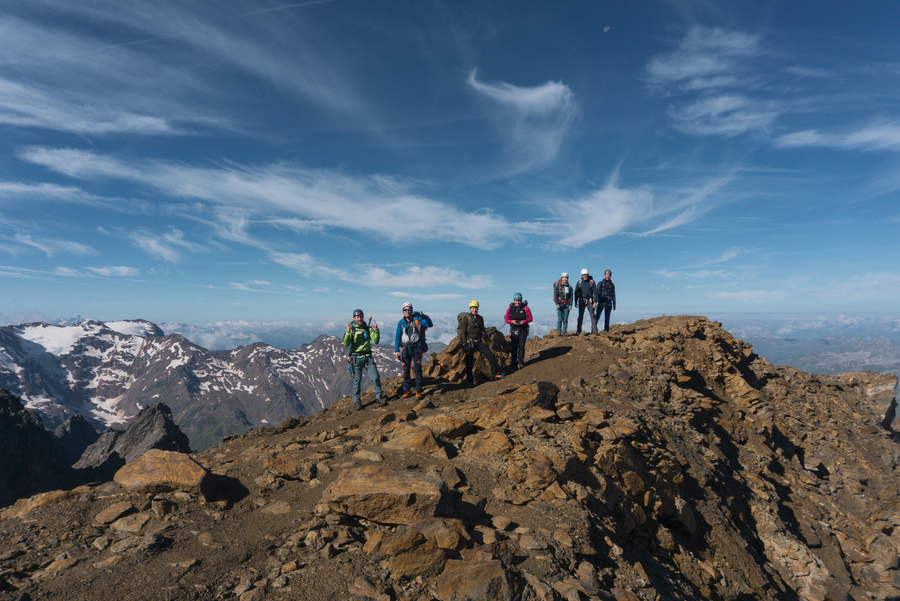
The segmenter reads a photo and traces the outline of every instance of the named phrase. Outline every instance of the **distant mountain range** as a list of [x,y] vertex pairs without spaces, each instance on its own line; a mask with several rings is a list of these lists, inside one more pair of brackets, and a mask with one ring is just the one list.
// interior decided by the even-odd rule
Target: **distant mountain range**
[[[53,429],[71,415],[81,414],[98,428],[123,428],[142,408],[163,401],[172,409],[175,421],[188,436],[194,449],[204,449],[229,435],[264,425],[276,425],[288,416],[312,415],[350,393],[352,381],[346,363],[347,351],[338,338],[325,335],[292,350],[282,350],[260,342],[229,350],[210,351],[177,334],[165,335],[157,325],[142,319],[104,323],[90,320],[55,326],[42,322],[0,327],[0,385],[25,400],[29,409],[37,410],[47,428]],[[400,365],[392,355],[393,345],[379,345],[373,350],[383,379],[399,374]]]

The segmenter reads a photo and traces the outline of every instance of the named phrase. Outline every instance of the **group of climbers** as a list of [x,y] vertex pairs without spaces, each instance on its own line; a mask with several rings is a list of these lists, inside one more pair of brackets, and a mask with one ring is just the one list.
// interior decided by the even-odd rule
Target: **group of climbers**
[[600,315],[605,313],[604,326],[604,331],[609,331],[611,311],[616,310],[616,293],[611,270],[605,270],[603,279],[596,285],[588,269],[582,269],[580,281],[575,286],[569,285],[569,276],[567,272],[562,272],[560,279],[553,284],[554,301],[557,311],[557,334],[562,335],[568,335],[568,319],[570,311],[574,304],[578,309],[577,327],[575,334],[581,334],[584,314],[587,309],[591,322],[591,334],[597,333]]
[[[559,335],[567,335],[569,313],[574,303],[579,308],[576,334],[581,333],[584,313],[587,308],[591,321],[591,333],[597,333],[599,317],[605,312],[605,331],[609,330],[610,312],[616,308],[615,286],[611,279],[612,272],[608,268],[599,284],[595,284],[587,269],[582,269],[580,281],[574,287],[569,284],[568,273],[563,272],[559,280],[553,284],[554,301],[557,309],[557,331]],[[426,329],[434,326],[431,318],[422,312],[414,311],[412,303],[407,302],[402,305],[403,316],[397,324],[393,352],[402,365],[403,382],[401,398],[406,398],[415,393],[416,398],[422,397],[422,358],[427,351]],[[361,381],[363,371],[367,371],[373,384],[377,405],[384,406],[380,377],[372,353],[372,344],[379,344],[380,334],[377,322],[367,324],[362,310],[358,309],[353,312],[353,321],[347,324],[342,344],[350,348],[350,371],[353,375],[353,395],[356,408],[361,409]],[[464,351],[464,365],[463,378],[467,385],[474,385],[475,353],[480,352],[488,361],[491,379],[501,379],[495,356],[485,341],[486,330],[477,300],[471,300],[468,312],[459,313],[457,335]],[[533,320],[532,313],[521,293],[516,292],[505,314],[505,322],[510,328],[511,364],[513,371],[524,368],[525,343],[529,335],[529,325]]]

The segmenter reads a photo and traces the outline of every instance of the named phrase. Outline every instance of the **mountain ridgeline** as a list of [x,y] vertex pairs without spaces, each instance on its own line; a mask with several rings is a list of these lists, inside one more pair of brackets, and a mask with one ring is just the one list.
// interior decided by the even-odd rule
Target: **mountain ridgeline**
[[[337,337],[322,335],[312,342],[292,350],[281,350],[260,342],[226,351],[208,351],[177,334],[165,335],[159,327],[145,320],[102,323],[90,320],[63,327],[40,323],[0,327],[0,386],[22,398],[28,408],[37,411],[48,429],[56,428],[71,415],[82,414],[94,427],[123,429],[141,409],[162,401],[171,408],[176,423],[189,438],[192,448],[202,450],[229,435],[281,421],[286,417],[308,415],[318,412],[349,393],[352,381],[345,360],[347,352]],[[399,365],[388,345],[378,345],[373,350],[383,378],[399,373]]]
[[[900,598],[900,448],[885,416],[894,402],[898,377],[870,372],[818,376],[770,363],[706,318],[683,316],[643,320],[591,336],[537,338],[527,341],[525,367],[498,381],[489,378],[489,367],[478,359],[475,388],[460,383],[464,351],[456,341],[430,362],[424,398],[397,399],[398,377],[386,379],[384,389],[393,398],[386,407],[376,406],[370,390],[360,412],[347,397],[312,415],[228,437],[215,446],[193,455],[156,449],[131,460],[109,481],[35,495],[0,512],[0,599],[255,599],[420,601],[731,600],[809,601]],[[501,334],[489,329],[488,340],[502,368],[510,365]],[[34,432],[36,419],[18,412],[23,431]]]

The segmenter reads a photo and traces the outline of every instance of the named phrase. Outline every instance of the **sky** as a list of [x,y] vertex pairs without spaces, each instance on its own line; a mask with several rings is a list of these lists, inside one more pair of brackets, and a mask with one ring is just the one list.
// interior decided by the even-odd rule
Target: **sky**
[[562,273],[613,271],[619,302],[613,321],[666,314],[737,315],[900,316],[900,10],[891,2],[647,1],[518,2],[309,0],[305,2],[157,0],[0,0],[0,321],[11,323],[84,315],[101,320],[137,319],[188,324],[305,324],[309,332],[342,325],[356,308],[393,323],[407,299],[426,312],[452,317],[477,298],[485,315],[498,322],[515,292],[522,292],[537,318],[556,325],[550,287]]

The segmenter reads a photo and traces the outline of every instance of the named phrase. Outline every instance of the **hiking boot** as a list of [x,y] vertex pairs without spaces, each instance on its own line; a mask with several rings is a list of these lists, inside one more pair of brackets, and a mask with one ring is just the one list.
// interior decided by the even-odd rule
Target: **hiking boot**
[[413,393],[413,391],[412,390],[408,390],[402,394],[400,398],[404,399],[410,397]]
[[362,405],[360,401],[356,401],[354,404],[356,410],[358,411],[362,409]]
[[377,406],[382,407],[386,406],[387,403],[385,399],[383,398],[378,398],[380,399],[376,399],[376,402]]
[[415,394],[416,398],[417,399],[421,399],[423,395],[422,394],[422,393],[417,391]]
[[524,369],[524,365],[523,363],[518,365],[518,370],[520,370]]
[[500,374],[495,374],[491,376],[491,379],[496,380],[502,379],[503,376]]

